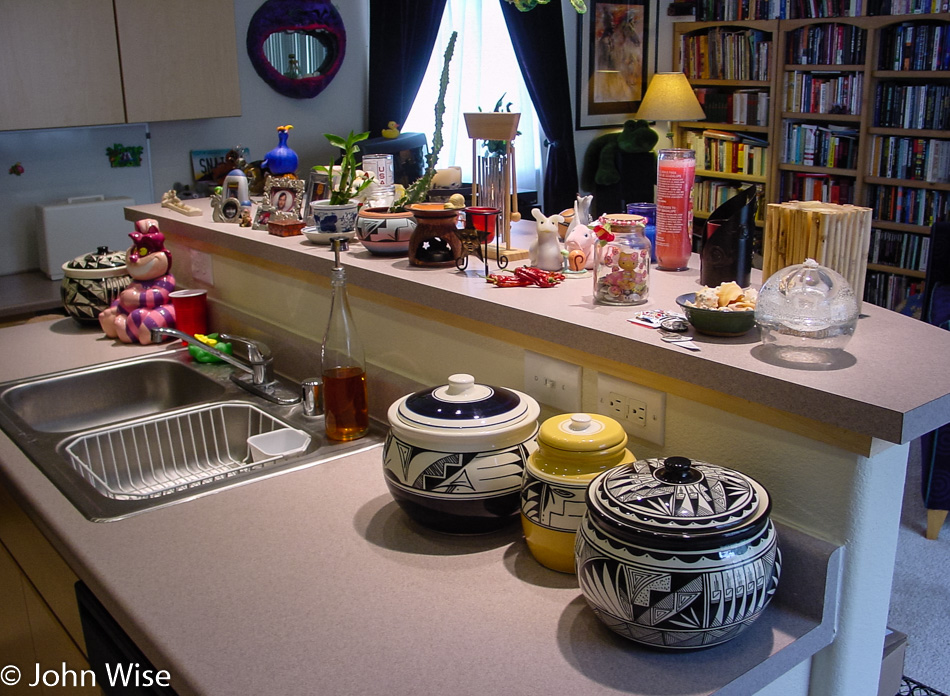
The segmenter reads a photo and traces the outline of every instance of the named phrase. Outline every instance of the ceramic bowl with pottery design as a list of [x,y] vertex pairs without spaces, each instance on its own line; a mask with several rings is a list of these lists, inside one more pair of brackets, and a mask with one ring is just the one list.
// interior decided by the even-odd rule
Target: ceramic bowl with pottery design
[[391,494],[409,516],[422,525],[443,532],[469,534],[490,532],[517,521],[520,507],[520,493],[525,462],[535,449],[540,409],[534,398],[515,390],[476,383],[471,375],[457,374],[449,377],[448,384],[421,390],[397,400],[388,411],[390,429],[383,451],[384,476]]
[[587,508],[578,530],[575,551],[579,585],[587,601],[599,619],[618,634],[644,645],[671,649],[693,649],[717,645],[736,637],[759,617],[772,598],[779,581],[781,560],[776,531],[770,517],[771,503],[768,493],[757,481],[737,471],[683,457],[648,459],[612,468],[592,480],[587,492]]
[[133,280],[127,271],[126,258],[126,250],[111,251],[106,247],[99,247],[96,252],[89,253],[62,264],[64,275],[60,288],[60,292],[64,307],[69,315],[82,324],[99,325],[98,314],[109,307]]

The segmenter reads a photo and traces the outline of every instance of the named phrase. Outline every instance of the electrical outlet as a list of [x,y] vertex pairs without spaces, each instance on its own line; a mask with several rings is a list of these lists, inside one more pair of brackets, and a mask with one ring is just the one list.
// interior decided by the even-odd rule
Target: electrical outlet
[[598,374],[598,413],[609,416],[618,421],[629,435],[661,446],[664,444],[665,428],[665,393],[602,374]]
[[524,374],[525,392],[540,402],[566,413],[581,411],[582,368],[577,365],[529,351],[525,351],[525,363]]
[[213,261],[210,254],[194,249],[190,249],[190,256],[192,276],[194,281],[213,287],[214,283],[213,270]]

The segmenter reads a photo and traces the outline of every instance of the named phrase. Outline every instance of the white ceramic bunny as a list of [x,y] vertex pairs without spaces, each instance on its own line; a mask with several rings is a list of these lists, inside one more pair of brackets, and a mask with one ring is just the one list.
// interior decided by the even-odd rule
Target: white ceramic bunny
[[574,213],[565,235],[565,242],[577,225],[589,225],[591,221],[590,209],[592,202],[593,195],[582,196],[578,193],[574,205]]
[[590,270],[594,269],[595,256],[594,252],[597,236],[588,225],[575,225],[565,238],[565,248],[568,258],[568,269],[573,271]]
[[531,244],[529,251],[529,261],[532,266],[548,271],[562,271],[564,261],[561,253],[558,234],[558,223],[564,220],[560,213],[547,217],[537,208],[532,208],[532,214],[537,222],[537,240]]

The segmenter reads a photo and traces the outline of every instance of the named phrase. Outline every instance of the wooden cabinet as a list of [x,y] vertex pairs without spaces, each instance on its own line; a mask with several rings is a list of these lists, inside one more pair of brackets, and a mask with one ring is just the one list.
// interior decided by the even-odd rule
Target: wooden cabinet
[[162,3],[127,0],[0,0],[3,19],[0,25],[0,130],[17,130],[241,115],[233,0],[205,0],[200,3],[171,0]]

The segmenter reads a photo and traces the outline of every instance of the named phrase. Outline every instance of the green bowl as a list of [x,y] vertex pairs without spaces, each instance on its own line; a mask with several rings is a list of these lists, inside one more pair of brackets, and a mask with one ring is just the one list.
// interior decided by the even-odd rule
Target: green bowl
[[755,325],[755,314],[754,310],[736,311],[715,310],[695,307],[686,304],[695,300],[695,293],[686,293],[676,298],[677,304],[681,307],[689,322],[698,333],[714,336],[731,337],[742,336],[751,330]]

